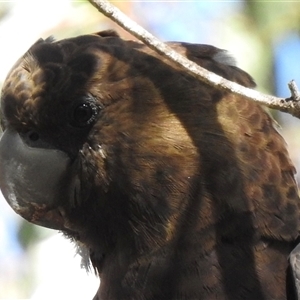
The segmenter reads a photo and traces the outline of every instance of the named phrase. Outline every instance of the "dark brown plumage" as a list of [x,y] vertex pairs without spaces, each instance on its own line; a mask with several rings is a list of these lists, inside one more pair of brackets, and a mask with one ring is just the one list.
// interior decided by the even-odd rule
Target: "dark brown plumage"
[[[94,267],[100,275],[102,285],[94,299],[294,299],[293,283],[287,278],[288,256],[296,244],[299,233],[299,197],[294,177],[295,169],[289,158],[284,141],[274,127],[271,118],[260,106],[235,95],[217,90],[195,79],[140,43],[122,40],[113,31],[58,41],[39,40],[16,64],[8,76],[3,87],[1,102],[2,121],[5,132],[0,143],[0,187],[7,200],[18,213],[33,223],[61,230],[88,250]],[[224,51],[211,46],[180,43],[169,43],[172,47],[200,65],[228,79],[249,87],[255,86],[250,76],[232,64],[232,60]]]

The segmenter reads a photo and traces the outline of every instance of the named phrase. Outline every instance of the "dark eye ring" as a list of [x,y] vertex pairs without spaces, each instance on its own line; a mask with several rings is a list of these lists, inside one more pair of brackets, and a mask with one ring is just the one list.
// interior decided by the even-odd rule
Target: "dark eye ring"
[[72,121],[72,125],[78,127],[83,127],[91,124],[95,119],[98,113],[99,109],[94,102],[93,102],[88,99],[83,99],[83,101],[82,101],[75,106],[73,107],[72,116],[71,115]]

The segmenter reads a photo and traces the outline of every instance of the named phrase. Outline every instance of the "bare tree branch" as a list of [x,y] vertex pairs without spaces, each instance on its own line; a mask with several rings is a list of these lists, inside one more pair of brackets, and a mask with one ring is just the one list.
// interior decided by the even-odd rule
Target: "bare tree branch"
[[232,82],[214,73],[210,72],[176,52],[170,47],[159,40],[135,22],[128,17],[117,8],[111,4],[106,0],[89,0],[90,3],[106,16],[118,24],[152,49],[164,56],[183,68],[190,74],[196,78],[214,87],[240,95],[250,100],[257,102],[270,108],[277,109],[283,112],[286,112],[300,119],[300,94],[294,81],[290,82],[288,85],[291,91],[291,97],[286,99],[264,94],[252,89],[246,88],[234,82]]

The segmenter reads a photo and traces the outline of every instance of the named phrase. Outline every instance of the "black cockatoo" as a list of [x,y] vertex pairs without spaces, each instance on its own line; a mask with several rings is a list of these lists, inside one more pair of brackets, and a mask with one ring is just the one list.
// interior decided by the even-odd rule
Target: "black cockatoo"
[[[0,185],[3,195],[15,211],[30,222],[59,230],[89,251],[90,260],[101,279],[101,285],[94,299],[117,300],[248,299],[292,299],[296,296],[293,272],[289,268],[288,258],[299,237],[299,197],[294,177],[295,169],[289,157],[284,140],[274,128],[272,119],[260,106],[238,96],[214,88],[197,80],[141,43],[123,40],[114,32],[106,31],[58,41],[47,39],[36,42],[13,67],[4,83],[1,98],[1,120],[4,133],[0,142]],[[248,87],[254,87],[254,82],[248,74],[236,67],[226,52],[212,46],[182,43],[168,43],[176,50],[210,71]]]

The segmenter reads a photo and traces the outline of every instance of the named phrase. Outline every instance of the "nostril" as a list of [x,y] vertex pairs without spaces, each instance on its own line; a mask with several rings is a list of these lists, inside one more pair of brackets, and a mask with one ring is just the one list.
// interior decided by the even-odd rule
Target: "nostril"
[[29,131],[27,134],[28,138],[32,141],[34,142],[38,141],[40,137],[38,133],[34,131]]
[[19,132],[20,136],[25,144],[30,147],[36,148],[40,148],[51,149],[56,148],[48,142],[43,134],[35,130],[31,130],[33,129],[23,132]]

